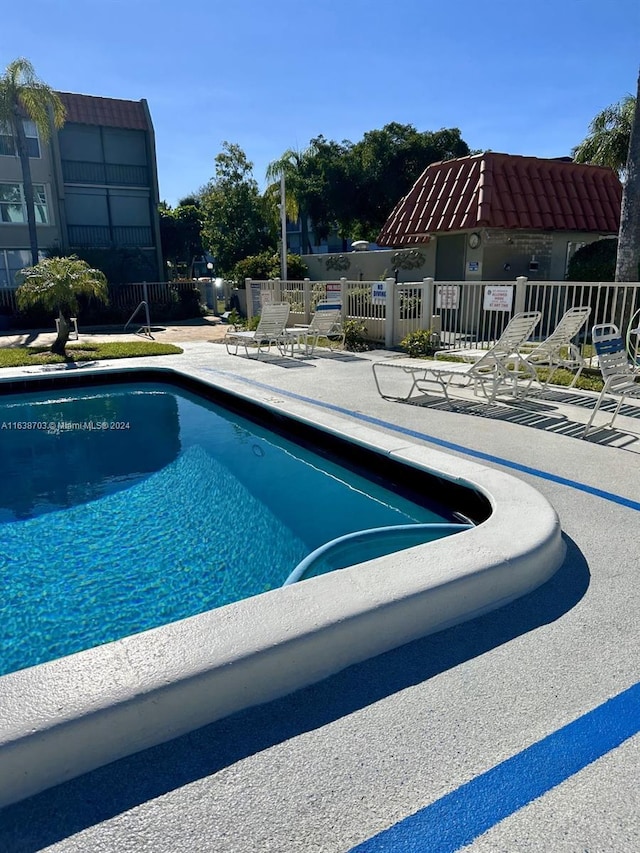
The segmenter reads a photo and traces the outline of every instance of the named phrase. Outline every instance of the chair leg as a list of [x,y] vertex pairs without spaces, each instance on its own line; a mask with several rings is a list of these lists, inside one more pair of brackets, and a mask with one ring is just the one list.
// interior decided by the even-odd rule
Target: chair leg
[[625,397],[626,396],[622,395],[615,410],[613,417],[608,426],[612,428],[615,420],[620,410]]
[[570,382],[569,388],[574,388],[582,372],[584,365],[585,364],[581,364],[578,369],[571,383]]
[[607,390],[606,383],[602,390],[599,396],[590,418],[580,438],[585,438],[589,432],[596,414],[597,413],[604,398]]

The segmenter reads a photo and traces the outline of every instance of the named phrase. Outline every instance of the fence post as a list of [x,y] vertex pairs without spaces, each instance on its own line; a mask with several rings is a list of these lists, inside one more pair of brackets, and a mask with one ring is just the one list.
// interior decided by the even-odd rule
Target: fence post
[[310,322],[311,310],[311,286],[309,277],[305,277],[303,280],[303,301],[304,323],[308,324]]
[[282,298],[281,279],[276,277],[273,281],[273,302],[281,302]]
[[245,278],[245,291],[246,315],[248,322],[253,317],[252,278]]
[[349,318],[347,307],[347,297],[348,293],[347,286],[347,281],[346,277],[341,277],[340,280],[341,288],[340,295],[342,310],[342,318],[343,322]]
[[521,313],[525,310],[526,300],[526,292],[528,280],[528,277],[524,276],[518,276],[516,280],[515,297],[513,310],[513,314]]
[[421,309],[420,328],[433,330],[434,321],[433,304],[433,289],[434,279],[431,277],[425,277],[422,282]]
[[385,322],[385,349],[391,349],[394,344],[395,320],[395,308],[396,290],[394,278],[386,278]]

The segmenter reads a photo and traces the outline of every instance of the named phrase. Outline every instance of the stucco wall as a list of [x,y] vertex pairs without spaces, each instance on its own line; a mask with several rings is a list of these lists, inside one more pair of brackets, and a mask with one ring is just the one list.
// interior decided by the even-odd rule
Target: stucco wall
[[474,251],[467,244],[465,264],[465,279],[490,281],[511,280],[523,275],[533,281],[564,281],[568,247],[571,242],[573,250],[579,244],[592,242],[602,236],[591,232],[545,232],[498,229],[483,229],[477,232],[481,235],[481,245]]
[[350,280],[378,281],[394,276],[394,270],[398,268],[398,281],[403,282],[417,281],[435,275],[435,263],[436,241],[432,240],[429,244],[400,249],[361,251],[327,254],[303,255],[302,259],[308,266],[308,277],[313,281],[322,281],[344,277]]
[[[523,274],[533,281],[564,281],[568,246],[572,243],[572,250],[582,243],[590,243],[604,236],[593,232],[546,232],[500,229],[476,229],[482,240],[477,248],[470,248],[467,239],[460,241],[462,279],[469,281],[512,281]],[[436,259],[439,246],[445,248],[446,236],[434,237],[428,244],[397,249],[310,255],[301,256],[309,269],[308,276],[313,281],[338,279],[344,277],[350,280],[380,280],[394,276],[394,270],[398,267],[398,282],[418,281],[426,277],[439,278],[436,274]],[[450,278],[441,276],[442,281]],[[459,234],[451,236],[469,236]]]
[[[47,208],[49,220],[49,226],[37,225],[39,247],[44,250],[59,239],[56,188],[49,145],[40,140],[41,158],[30,158],[31,176],[34,184],[44,184],[47,197]],[[29,247],[28,229],[26,224],[12,223],[0,223],[0,249],[24,249]],[[23,182],[20,160],[16,157],[0,156],[0,182],[19,183]]]

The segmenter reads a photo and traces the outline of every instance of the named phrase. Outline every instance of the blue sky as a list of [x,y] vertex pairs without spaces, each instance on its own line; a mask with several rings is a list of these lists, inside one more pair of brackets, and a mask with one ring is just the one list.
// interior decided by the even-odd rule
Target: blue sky
[[265,167],[290,147],[304,149],[314,136],[357,142],[367,130],[380,128],[390,121],[413,124],[419,131],[457,126],[471,148],[545,157],[564,156],[586,136],[589,122],[599,110],[635,91],[640,61],[640,3],[636,0],[538,0],[534,3],[498,0],[429,3],[425,0],[325,0],[321,3],[281,0],[30,0],[28,4],[3,3],[0,68],[19,55],[31,59],[39,76],[57,90],[136,100],[147,98],[154,124],[161,198],[172,204],[202,186],[214,173],[214,159],[225,140],[239,144],[254,164],[254,177],[263,188]]

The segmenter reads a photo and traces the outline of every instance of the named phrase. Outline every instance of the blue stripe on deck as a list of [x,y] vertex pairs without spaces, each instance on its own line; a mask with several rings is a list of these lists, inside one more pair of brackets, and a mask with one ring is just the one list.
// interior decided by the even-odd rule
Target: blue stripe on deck
[[353,848],[351,853],[422,853],[428,851],[451,853],[466,845],[498,823],[620,745],[640,731],[640,682],[584,715],[386,830]]
[[580,491],[640,512],[640,502],[584,483],[512,461],[498,456],[464,446],[417,431],[390,423],[380,419],[333,404],[321,401],[250,379],[222,370],[211,368],[203,368],[207,372],[213,372],[280,395],[351,417],[365,423],[376,426],[427,442],[436,446],[488,462]]

